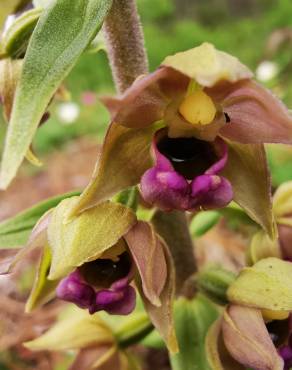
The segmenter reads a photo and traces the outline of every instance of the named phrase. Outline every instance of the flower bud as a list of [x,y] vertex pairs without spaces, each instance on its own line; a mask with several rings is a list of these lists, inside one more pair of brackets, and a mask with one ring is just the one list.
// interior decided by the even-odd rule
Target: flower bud
[[210,299],[219,304],[227,304],[228,300],[226,292],[229,287],[235,279],[235,274],[229,271],[222,269],[219,267],[213,267],[204,270],[198,273],[196,279],[197,286],[199,290],[209,297]]

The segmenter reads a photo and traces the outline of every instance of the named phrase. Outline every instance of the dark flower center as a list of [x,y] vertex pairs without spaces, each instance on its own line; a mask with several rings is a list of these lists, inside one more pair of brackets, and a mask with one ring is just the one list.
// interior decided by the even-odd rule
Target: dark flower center
[[284,344],[289,334],[289,319],[285,320],[274,320],[266,324],[267,329],[273,342],[276,346],[277,347]]
[[119,261],[114,261],[110,259],[98,259],[94,261],[86,263],[78,268],[86,282],[93,286],[97,288],[108,288],[116,281],[122,278],[127,276],[131,268],[131,259],[128,252],[123,252],[119,257]]
[[175,170],[187,179],[191,180],[195,177],[202,174],[219,159],[216,154],[213,146],[208,142],[199,140],[195,138],[170,138],[165,136],[158,142],[157,147],[160,153],[167,157],[171,162]]

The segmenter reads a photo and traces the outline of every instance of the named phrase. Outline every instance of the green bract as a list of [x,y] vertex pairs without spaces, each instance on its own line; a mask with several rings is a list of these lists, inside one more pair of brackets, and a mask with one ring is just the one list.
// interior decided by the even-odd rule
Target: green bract
[[15,175],[30,145],[39,123],[52,97],[62,81],[67,75],[75,64],[81,54],[96,35],[111,5],[111,0],[64,0],[59,0],[53,2],[42,14],[31,38],[25,58],[22,75],[17,88],[13,109],[5,143],[0,176],[0,186],[3,190],[8,186]]

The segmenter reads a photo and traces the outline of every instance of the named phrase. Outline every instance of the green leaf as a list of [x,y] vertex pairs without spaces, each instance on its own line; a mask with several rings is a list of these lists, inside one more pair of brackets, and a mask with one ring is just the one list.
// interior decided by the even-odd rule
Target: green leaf
[[130,229],[136,222],[136,217],[132,210],[118,203],[104,202],[74,218],[69,221],[68,216],[72,209],[79,200],[79,197],[72,198],[63,200],[52,212],[50,222],[48,228],[48,241],[51,248],[52,256],[52,262],[48,279],[53,280],[58,279],[63,277],[79,266],[85,263],[96,259],[101,256],[103,252],[116,244]]
[[44,10],[32,35],[25,57],[22,75],[17,88],[13,109],[4,148],[0,178],[0,186],[3,190],[8,186],[15,175],[30,145],[39,123],[52,97],[61,83],[76,63],[79,57],[96,35],[99,30],[112,2],[111,0],[63,0],[53,1],[49,7]]
[[185,298],[180,298],[175,305],[175,325],[180,351],[171,357],[172,370],[210,370],[207,360],[204,345],[207,332],[210,326],[218,316],[217,308],[207,299],[200,295],[199,295],[192,300],[189,300]]
[[190,230],[193,237],[195,238],[199,237],[203,235],[219,222],[221,216],[219,215],[221,214],[216,211],[203,211],[205,212],[200,212],[194,216],[191,222],[190,226]]
[[74,191],[76,192],[67,193],[45,200],[34,206],[20,213],[14,217],[8,219],[0,223],[0,249],[18,248],[23,245],[27,242],[31,231],[39,219],[44,214],[50,209],[56,206],[64,199],[80,194],[80,192]]
[[58,281],[49,281],[47,278],[49,272],[51,261],[51,253],[49,247],[45,246],[43,251],[37,273],[33,288],[31,292],[25,307],[26,312],[30,312],[39,306],[44,304],[50,300],[53,296],[58,283]]

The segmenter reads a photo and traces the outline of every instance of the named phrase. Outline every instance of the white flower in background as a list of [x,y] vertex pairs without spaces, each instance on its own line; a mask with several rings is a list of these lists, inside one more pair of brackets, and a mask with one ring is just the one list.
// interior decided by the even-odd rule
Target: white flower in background
[[78,118],[80,114],[80,109],[79,105],[73,102],[68,102],[60,104],[57,108],[57,115],[60,121],[64,124],[71,124],[75,122]]
[[256,77],[259,81],[264,82],[266,82],[276,77],[279,71],[278,65],[274,62],[266,60],[259,64],[256,70]]

